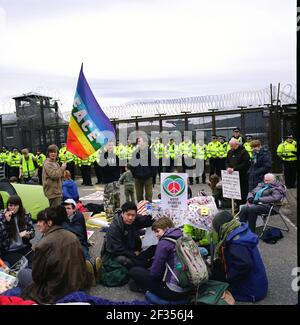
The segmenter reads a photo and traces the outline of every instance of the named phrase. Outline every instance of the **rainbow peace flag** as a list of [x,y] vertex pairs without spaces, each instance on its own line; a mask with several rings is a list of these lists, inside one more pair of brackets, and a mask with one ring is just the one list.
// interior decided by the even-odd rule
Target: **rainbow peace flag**
[[115,137],[115,130],[109,119],[104,113],[94,96],[87,82],[83,73],[83,66],[82,64],[80,72],[71,115],[68,129],[67,140],[67,150],[71,152],[81,159],[85,159],[113,138]]

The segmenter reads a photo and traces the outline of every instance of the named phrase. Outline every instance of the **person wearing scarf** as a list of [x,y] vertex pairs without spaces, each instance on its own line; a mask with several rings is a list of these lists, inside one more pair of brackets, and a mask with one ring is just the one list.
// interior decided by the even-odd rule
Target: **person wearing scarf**
[[[255,233],[257,216],[263,214],[268,214],[273,203],[279,202],[285,197],[286,193],[285,187],[278,181],[276,179],[275,175],[270,173],[264,174],[264,182],[257,185],[252,191],[248,193],[247,204],[242,207],[239,216],[241,222],[248,222],[250,230]],[[279,210],[275,207],[272,211],[272,214],[276,214]]]
[[[229,283],[229,290],[233,296],[237,301],[248,301],[255,302],[261,300],[266,296],[268,289],[268,281],[264,265],[259,252],[257,246],[259,240],[257,235],[250,231],[247,224],[234,219],[228,211],[223,211],[216,214],[213,220],[213,227],[218,235],[218,242],[215,248],[215,253],[212,274],[212,279],[221,281],[225,281]],[[214,269],[219,267],[219,270]]]

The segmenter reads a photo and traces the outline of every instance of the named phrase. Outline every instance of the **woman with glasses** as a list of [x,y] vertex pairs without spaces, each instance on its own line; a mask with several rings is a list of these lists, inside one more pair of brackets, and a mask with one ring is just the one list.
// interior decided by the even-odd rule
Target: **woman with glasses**
[[8,199],[7,205],[7,209],[0,213],[0,257],[12,267],[24,256],[26,256],[30,267],[33,255],[30,240],[36,235],[30,213],[26,213],[20,197],[15,194]]

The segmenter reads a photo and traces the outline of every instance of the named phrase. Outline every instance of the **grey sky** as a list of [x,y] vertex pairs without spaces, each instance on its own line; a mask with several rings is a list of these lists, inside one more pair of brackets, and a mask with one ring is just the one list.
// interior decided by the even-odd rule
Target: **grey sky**
[[71,109],[81,62],[84,62],[84,72],[101,106],[116,105],[137,100],[144,100],[203,95],[264,88],[270,83],[296,83],[296,0],[262,0],[258,1],[226,0],[203,1],[199,0],[151,0],[147,1],[135,0],[103,1],[95,0],[79,1],[21,0],[0,0],[0,112],[14,109],[11,96],[30,91],[39,91],[61,99],[61,108],[66,111]]

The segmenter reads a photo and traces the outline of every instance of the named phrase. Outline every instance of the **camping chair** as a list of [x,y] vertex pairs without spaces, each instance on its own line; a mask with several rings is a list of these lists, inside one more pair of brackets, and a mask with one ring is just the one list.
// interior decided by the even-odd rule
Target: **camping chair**
[[[280,201],[272,204],[268,213],[266,214],[260,214],[258,217],[260,216],[262,220],[263,224],[263,228],[261,233],[259,237],[260,238],[262,237],[267,227],[272,227],[288,232],[289,230],[289,228],[284,216],[283,215],[280,210],[281,210],[282,206],[284,206],[285,205],[284,200],[285,202],[285,197]],[[284,227],[280,227],[276,225],[272,225],[270,222],[270,218],[272,215],[272,220],[276,215],[278,215],[284,225]],[[274,208],[278,208],[278,212],[275,212]],[[273,211],[273,215],[272,213]]]

